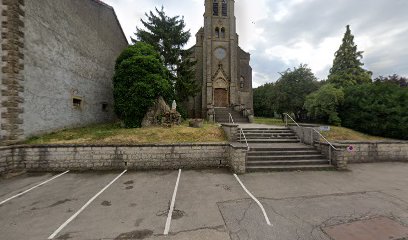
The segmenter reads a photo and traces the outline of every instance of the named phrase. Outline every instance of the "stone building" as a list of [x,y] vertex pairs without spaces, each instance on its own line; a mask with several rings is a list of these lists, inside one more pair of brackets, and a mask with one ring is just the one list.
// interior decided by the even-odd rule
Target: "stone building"
[[197,61],[196,70],[196,81],[202,88],[201,92],[193,99],[191,99],[188,105],[188,110],[191,117],[206,117],[211,118],[214,112],[214,108],[227,108],[231,107],[237,111],[247,110],[247,112],[252,112],[253,106],[252,77],[252,70],[249,64],[250,60],[250,54],[242,50],[238,44],[238,36],[236,32],[236,19],[234,13],[234,8],[235,0],[205,0],[204,27],[199,30],[196,35],[196,44],[193,48],[193,59]]
[[1,122],[0,139],[3,143],[12,142],[26,138],[30,136],[65,128],[112,120],[114,118],[113,105],[112,77],[114,72],[114,64],[117,57],[128,44],[113,8],[97,0],[0,0],[1,12],[1,42],[0,47],[1,53],[0,118]]

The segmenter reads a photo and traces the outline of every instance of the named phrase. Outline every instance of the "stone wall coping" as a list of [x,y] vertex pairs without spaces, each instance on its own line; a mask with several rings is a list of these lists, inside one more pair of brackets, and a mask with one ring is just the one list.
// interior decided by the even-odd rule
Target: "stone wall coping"
[[0,150],[14,149],[31,148],[56,148],[79,147],[187,147],[192,146],[190,147],[199,146],[230,146],[236,148],[247,148],[244,146],[237,146],[230,143],[224,142],[218,143],[185,143],[163,144],[156,143],[152,144],[42,144],[30,145],[28,144],[18,145],[0,146]]
[[408,144],[408,141],[400,140],[381,140],[363,141],[357,141],[345,140],[343,141],[335,141],[334,144]]
[[239,125],[240,124],[226,123],[222,123],[221,126],[232,127],[238,127]]

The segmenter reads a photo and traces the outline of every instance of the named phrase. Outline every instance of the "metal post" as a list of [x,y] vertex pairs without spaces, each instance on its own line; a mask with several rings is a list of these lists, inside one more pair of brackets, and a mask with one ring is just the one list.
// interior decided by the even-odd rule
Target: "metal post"
[[287,115],[285,113],[284,117],[285,115],[285,125],[287,128],[288,124]]
[[333,147],[329,146],[329,160],[331,166],[332,160],[332,148]]

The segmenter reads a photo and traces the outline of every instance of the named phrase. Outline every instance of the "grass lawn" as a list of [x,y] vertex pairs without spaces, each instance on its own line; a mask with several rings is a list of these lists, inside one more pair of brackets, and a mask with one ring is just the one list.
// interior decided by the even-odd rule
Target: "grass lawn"
[[104,124],[100,124],[74,129],[68,129],[45,135],[29,139],[25,144],[129,144],[152,143],[161,143],[214,142],[225,142],[227,141],[223,130],[218,126],[214,124],[205,123],[203,128],[194,128],[188,127],[188,122],[185,122],[179,126],[174,126],[170,128],[160,127],[155,127],[128,129],[121,128],[119,123]]
[[382,137],[373,136],[356,131],[353,130],[348,128],[334,126],[330,126],[330,131],[325,132],[321,132],[322,135],[326,137],[329,141],[344,140],[362,141],[377,140],[386,140],[386,138]]
[[255,117],[254,122],[254,123],[261,124],[275,125],[280,126],[284,126],[285,124],[281,119],[271,118]]
[[[386,138],[373,136],[368,135],[348,128],[333,126],[331,126],[331,130],[326,132],[322,132],[320,133],[330,141],[349,140],[357,141],[378,140],[386,140]],[[284,126],[285,124],[281,119],[269,118],[255,117],[255,123],[273,125]]]

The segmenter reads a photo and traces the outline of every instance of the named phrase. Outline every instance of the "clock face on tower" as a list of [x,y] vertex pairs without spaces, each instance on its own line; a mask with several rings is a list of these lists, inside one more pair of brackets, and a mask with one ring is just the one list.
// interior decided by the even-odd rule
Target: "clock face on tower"
[[226,52],[225,49],[221,48],[216,48],[214,52],[215,57],[219,60],[223,60],[226,56]]

